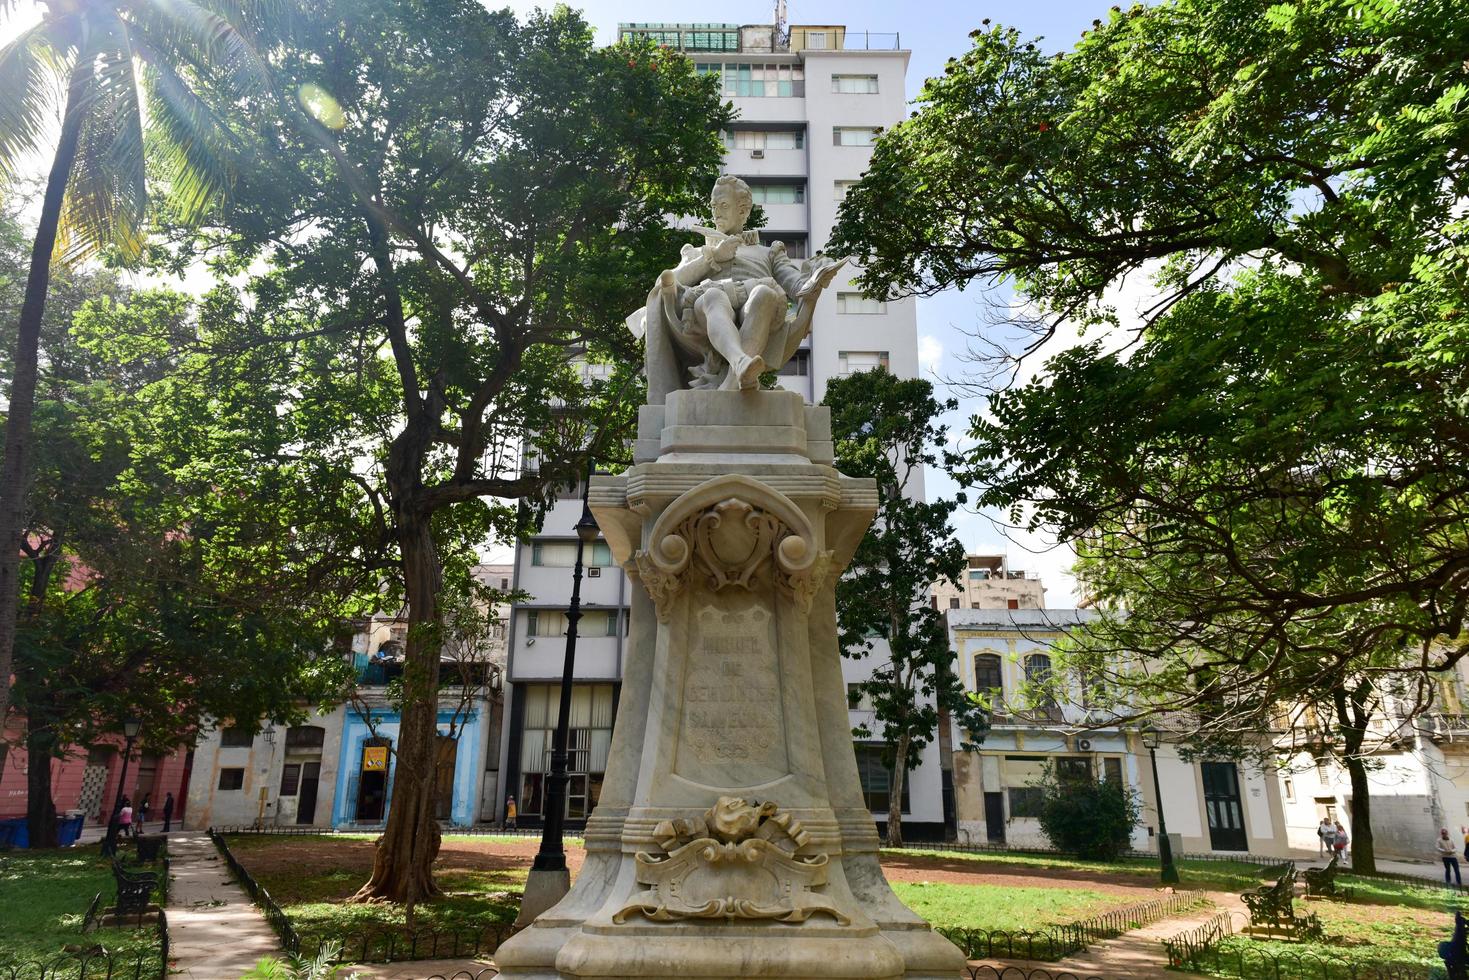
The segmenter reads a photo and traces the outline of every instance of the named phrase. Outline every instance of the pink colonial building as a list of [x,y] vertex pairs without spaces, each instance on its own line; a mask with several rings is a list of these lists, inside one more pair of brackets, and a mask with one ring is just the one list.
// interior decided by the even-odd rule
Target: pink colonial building
[[[64,758],[49,760],[52,770],[53,800],[59,816],[81,811],[88,827],[105,824],[118,791],[118,780],[121,775],[123,739],[117,736],[89,750],[77,747]],[[174,823],[182,821],[194,751],[182,748],[165,755],[135,744],[124,791],[137,807],[145,795],[151,794],[150,822],[161,821],[164,798],[169,791],[174,795]],[[24,746],[24,719],[12,718],[0,743],[0,820],[26,816],[28,756]]]

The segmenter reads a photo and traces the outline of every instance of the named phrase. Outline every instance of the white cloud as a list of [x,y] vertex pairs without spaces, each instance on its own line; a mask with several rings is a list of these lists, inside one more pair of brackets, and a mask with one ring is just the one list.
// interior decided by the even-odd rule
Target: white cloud
[[919,337],[917,354],[920,367],[923,373],[938,373],[943,356],[944,350],[942,343],[932,335],[925,334]]

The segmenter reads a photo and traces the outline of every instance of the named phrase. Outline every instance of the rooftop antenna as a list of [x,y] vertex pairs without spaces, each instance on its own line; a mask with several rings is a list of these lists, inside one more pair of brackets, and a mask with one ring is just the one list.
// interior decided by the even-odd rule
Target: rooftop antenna
[[786,0],[775,0],[774,23],[775,42],[774,46],[776,50],[789,50],[790,34],[787,22],[787,7]]

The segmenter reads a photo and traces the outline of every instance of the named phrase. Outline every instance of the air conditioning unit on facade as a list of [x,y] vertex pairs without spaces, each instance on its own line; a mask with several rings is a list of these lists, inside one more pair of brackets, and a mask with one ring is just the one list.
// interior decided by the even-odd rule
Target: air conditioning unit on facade
[[1078,750],[1082,752],[1087,752],[1091,750],[1091,740],[1083,738],[1078,741]]
[[751,159],[764,159],[764,149],[755,149],[751,151]]
[[587,577],[593,578],[600,577],[601,573],[601,568],[597,566],[592,566],[587,569]]

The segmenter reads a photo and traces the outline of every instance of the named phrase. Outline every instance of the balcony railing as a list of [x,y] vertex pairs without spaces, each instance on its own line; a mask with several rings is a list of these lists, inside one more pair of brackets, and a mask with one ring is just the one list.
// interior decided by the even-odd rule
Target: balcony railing
[[1432,713],[1423,716],[1419,726],[1434,741],[1461,739],[1469,740],[1469,714]]
[[846,30],[841,32],[828,28],[791,28],[790,46],[794,50],[901,50],[900,35],[896,32],[875,32]]

